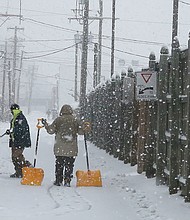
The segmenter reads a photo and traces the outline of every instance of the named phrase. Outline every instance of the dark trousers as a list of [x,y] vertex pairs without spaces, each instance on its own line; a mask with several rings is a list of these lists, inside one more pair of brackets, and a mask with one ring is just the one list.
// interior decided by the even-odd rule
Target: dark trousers
[[24,148],[22,148],[12,147],[12,160],[15,170],[18,175],[21,175],[22,173],[22,168],[27,166],[27,167],[31,165],[31,163],[29,161],[25,160],[25,158],[23,154]]
[[75,159],[74,157],[57,156],[56,155],[55,168],[55,173],[56,181],[60,183],[64,182],[63,181],[63,177],[65,179],[71,179],[73,176],[73,170]]

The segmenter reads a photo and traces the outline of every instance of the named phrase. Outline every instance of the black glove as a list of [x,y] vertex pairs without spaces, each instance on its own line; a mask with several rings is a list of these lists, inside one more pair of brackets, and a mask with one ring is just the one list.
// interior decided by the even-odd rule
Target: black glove
[[8,128],[6,131],[7,136],[8,135],[10,135],[10,130]]
[[41,121],[43,125],[46,125],[47,124],[47,120],[43,118],[42,119]]

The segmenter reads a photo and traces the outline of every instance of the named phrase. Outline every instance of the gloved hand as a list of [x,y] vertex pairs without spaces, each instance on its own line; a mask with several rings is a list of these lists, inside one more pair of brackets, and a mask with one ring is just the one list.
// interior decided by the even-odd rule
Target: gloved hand
[[41,121],[43,125],[46,125],[47,124],[47,120],[43,118],[42,119]]
[[7,136],[8,135],[10,135],[10,130],[8,128],[6,131]]
[[91,130],[91,126],[90,122],[84,122],[83,125],[83,130],[85,133],[89,133]]

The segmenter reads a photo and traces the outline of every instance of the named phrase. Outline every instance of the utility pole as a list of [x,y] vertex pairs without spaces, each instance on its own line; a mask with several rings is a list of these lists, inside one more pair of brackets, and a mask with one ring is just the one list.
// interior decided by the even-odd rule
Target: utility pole
[[9,95],[9,105],[10,107],[13,102],[12,100],[11,89],[11,65],[9,60],[8,63],[8,81]]
[[23,50],[21,53],[20,66],[18,70],[19,72],[18,82],[17,89],[17,97],[16,102],[19,103],[20,93],[20,82],[22,69],[23,55]]
[[101,75],[101,69],[102,53],[102,34],[103,18],[103,1],[101,0],[99,0],[100,13],[99,14],[100,19],[99,20],[99,38],[98,43],[99,41],[98,56],[98,76],[97,81],[98,85],[100,83]]
[[84,10],[83,27],[83,34],[82,51],[81,69],[81,79],[80,84],[81,82],[80,91],[80,101],[79,103],[81,107],[84,107],[85,103],[86,90],[87,76],[87,65],[88,47],[88,26],[89,8],[89,0],[84,0]]
[[78,43],[76,43],[75,48],[75,85],[74,98],[76,102],[78,99],[77,85],[78,71]]
[[3,77],[2,92],[2,102],[1,111],[2,109],[1,113],[2,119],[4,119],[4,115],[5,101],[5,86],[6,72],[7,67],[6,65],[7,59],[6,61],[7,55],[7,42],[5,42],[4,58],[3,69]]
[[78,32],[77,30],[77,34],[74,35],[75,43],[75,80],[74,99],[76,101],[78,101],[78,85],[77,81],[78,77],[78,51],[79,45],[81,42],[81,37]]
[[31,111],[31,106],[32,92],[34,80],[35,66],[34,64],[32,67],[33,68],[29,70],[29,73],[31,73],[30,77],[31,76],[29,87],[29,92],[28,107],[28,115]]
[[112,4],[112,33],[111,48],[111,77],[113,76],[114,72],[114,53],[115,47],[114,49],[115,45],[115,6],[116,0],[111,0],[113,1]]
[[97,77],[97,65],[98,51],[98,45],[96,42],[94,45],[94,66],[93,81],[93,87],[94,89],[97,85],[98,83],[97,80],[98,82]]
[[4,13],[0,13],[0,17],[5,17],[6,19],[0,24],[0,28],[10,17],[18,17],[19,19],[19,24],[21,24],[21,21],[23,16],[21,14],[21,0],[20,1],[19,10],[19,12],[20,10],[19,15],[15,14],[8,14],[7,11],[4,15]]
[[22,11],[22,4],[21,0],[20,0],[19,13],[19,22],[21,25],[21,21],[22,15],[21,17]]
[[57,113],[59,110],[59,87],[60,75],[60,66],[59,69],[59,73],[57,74],[56,75],[56,94],[57,96],[56,101],[57,109]]
[[16,79],[16,57],[17,53],[16,55],[17,51],[17,39],[18,41],[17,36],[17,26],[15,26],[14,39],[14,45],[13,60],[13,66],[12,73],[13,71],[13,76],[12,81],[13,79],[12,85],[13,99],[14,102],[15,100],[15,87],[16,81],[15,83]]
[[18,44],[17,31],[20,30],[25,30],[22,28],[18,28],[16,25],[15,28],[8,28],[10,29],[14,29],[14,44],[13,59],[13,65],[12,72],[13,72],[12,85],[13,99],[14,103],[15,101],[16,93],[15,95],[16,89],[16,70],[17,54],[17,42]]
[[[75,13],[75,17],[71,18],[69,18],[70,22],[72,20],[76,20],[81,24],[83,24],[83,41],[84,43],[82,49],[82,56],[81,71],[82,77],[81,75],[82,82],[81,80],[80,97],[79,104],[82,105],[82,103],[85,97],[86,93],[86,82],[85,73],[87,78],[87,72],[86,74],[87,68],[87,62],[86,64],[84,63],[87,56],[87,52],[84,51],[84,49],[88,48],[87,45],[88,26],[87,25],[89,20],[95,21],[93,20],[99,20],[99,30],[98,45],[99,43],[98,52],[98,56],[97,79],[97,83],[100,83],[101,75],[101,62],[102,56],[101,58],[102,50],[102,30],[103,20],[106,19],[112,19],[109,17],[103,17],[103,0],[99,0],[99,5],[100,9],[99,12],[99,16],[89,16],[89,0],[76,0],[76,9],[71,10]],[[82,98],[81,96],[82,94]]]
[[7,18],[3,23],[7,21],[10,17],[18,17],[19,19],[19,23],[21,24],[22,17],[23,17],[21,13],[22,12],[21,7],[22,7],[21,0],[20,0],[19,5],[19,15],[17,14],[8,14],[7,11],[4,15],[4,13],[0,13],[0,17],[6,17]]
[[173,17],[172,32],[172,53],[173,55],[173,50],[175,42],[175,38],[178,34],[178,12],[179,4],[179,0],[173,0]]

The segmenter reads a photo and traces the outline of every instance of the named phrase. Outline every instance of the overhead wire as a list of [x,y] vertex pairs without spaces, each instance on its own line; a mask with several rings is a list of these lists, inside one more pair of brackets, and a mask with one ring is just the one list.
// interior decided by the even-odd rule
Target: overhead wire
[[[116,41],[127,42],[131,42],[133,43],[144,44],[157,45],[160,46],[165,44],[159,42],[145,41],[141,40],[131,39],[116,37],[115,39]],[[25,18],[25,19],[39,24],[44,25],[51,27],[56,28],[63,30],[74,32],[78,31],[77,30],[66,28],[55,25],[54,25],[47,23],[35,20],[36,19]],[[117,50],[115,51],[126,53],[126,54],[140,57],[147,58],[146,56],[141,55],[128,52],[120,50],[115,49]],[[111,36],[103,35],[103,38],[110,39],[111,39]],[[170,44],[166,44],[169,46],[170,46]],[[95,33],[94,35],[96,35]],[[44,54],[43,56],[45,56]],[[81,32],[82,34],[82,31]]]
[[190,6],[190,3],[188,3],[184,1],[182,1],[180,0],[179,2],[186,5]]
[[[55,54],[69,49],[74,47],[77,44],[74,44],[65,48],[54,50],[51,52],[41,55],[34,56],[28,57],[23,57],[24,60],[33,59],[43,57],[49,56]],[[150,57],[146,56],[130,52],[124,51],[125,50],[115,49],[117,48],[113,49],[118,52],[124,53],[130,55],[139,57],[144,58],[148,58]],[[101,46],[110,50],[113,48],[103,45]]]
[[[50,27],[59,29],[64,30],[70,31],[71,32],[75,32],[76,34],[77,30],[72,29],[68,28],[65,28],[57,25],[53,25],[45,22],[34,20],[36,19],[27,18],[23,18],[23,21],[26,21],[24,20],[29,21],[43,25],[49,26]],[[82,31],[78,31],[81,32],[82,34]]]
[[[40,13],[47,14],[57,15],[64,16],[70,16],[70,14],[60,13],[56,12],[44,11],[37,10],[27,9],[22,8],[22,11],[27,11]],[[14,9],[18,10],[19,8],[14,7],[10,7],[8,6],[9,9]],[[5,6],[1,6],[1,8],[5,8],[7,9],[7,5],[6,8]]]
[[[36,76],[46,78],[50,78],[57,79],[56,76],[49,76],[42,74],[36,74]],[[74,82],[75,80],[63,78],[61,77],[59,77],[59,80],[68,81]]]
[[[53,25],[48,23],[39,21],[34,19],[26,18],[24,18],[25,21],[25,19],[39,24],[48,26],[53,28],[57,28],[63,30],[69,31],[72,32],[76,32],[74,33],[78,32],[82,34],[82,31],[80,31],[73,29],[65,28],[57,25]],[[141,40],[131,39],[123,38],[119,37],[115,37],[116,40],[121,41],[127,41],[135,43],[149,44],[154,45],[162,45],[164,44],[160,42],[148,41]],[[103,38],[107,39],[111,39],[111,36],[106,35],[102,35]],[[92,35],[97,36],[97,34],[94,34]]]
[[46,54],[36,56],[30,57],[23,57],[23,59],[33,59],[47,56],[55,54],[63,51],[71,48],[75,46],[75,44],[70,46],[69,46],[65,48],[54,51]]
[[[33,42],[36,43],[39,45],[44,46],[42,47],[47,47],[53,49],[55,49],[46,45],[48,44],[44,44],[40,42]],[[20,34],[29,39],[31,39],[31,38],[27,36],[27,35],[22,32]]]
[[[117,49],[114,49],[115,51],[123,53],[130,55],[139,57],[144,58],[150,58],[147,56],[142,55],[129,52]],[[103,47],[111,50],[113,48],[103,45],[101,46]]]
[[[43,25],[50,26],[48,27],[56,28],[67,31],[74,32],[76,33],[76,30],[68,28],[61,27],[56,25],[54,25],[40,21],[34,19],[28,18],[24,18],[23,20],[29,21]],[[159,45],[159,46],[164,44],[163,43],[157,42],[145,41],[141,40],[131,39],[116,37],[116,40],[125,42],[128,41],[134,43],[148,44]],[[47,56],[51,55],[55,53],[58,53],[66,49],[73,47],[74,45],[71,46],[60,50],[56,50],[47,54],[36,56],[25,58],[26,59],[30,59],[37,58],[45,56]],[[144,58],[149,58],[146,56],[129,52],[117,49],[114,50],[123,53],[125,53],[129,55],[136,56]],[[108,39],[109,39],[112,37],[104,35],[102,36]],[[104,47],[108,49],[112,49],[111,48],[103,45],[101,46]],[[179,1],[186,4],[189,4],[183,1]],[[78,31],[81,32],[82,34],[82,31]]]

